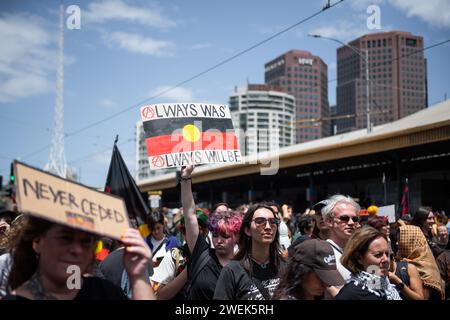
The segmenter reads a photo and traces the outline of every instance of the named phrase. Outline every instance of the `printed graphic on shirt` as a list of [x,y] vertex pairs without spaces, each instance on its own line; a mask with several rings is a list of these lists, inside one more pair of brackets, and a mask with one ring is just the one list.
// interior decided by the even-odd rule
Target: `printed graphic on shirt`
[[[275,291],[275,290],[279,284],[279,278],[274,278],[276,279],[270,279],[261,281],[262,284],[264,288],[266,288],[270,295],[272,297]],[[264,298],[262,294],[256,286],[256,285],[252,283],[248,293],[248,300],[264,300]]]

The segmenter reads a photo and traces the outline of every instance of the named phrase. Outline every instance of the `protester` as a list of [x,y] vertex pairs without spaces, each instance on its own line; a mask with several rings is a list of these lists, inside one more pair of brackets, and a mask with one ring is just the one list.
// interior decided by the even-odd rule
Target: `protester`
[[[186,297],[185,287],[187,280],[187,270],[186,268],[189,249],[186,242],[182,246],[170,249],[166,254],[151,278],[158,300],[169,300],[167,299],[184,300]],[[199,229],[199,233],[204,237],[208,237],[208,217],[203,210],[197,208],[196,212]],[[183,216],[180,221],[180,231],[185,239],[186,232],[184,218]]]
[[384,216],[369,216],[368,221],[367,219],[366,225],[371,226],[385,235],[388,241],[390,250],[392,254],[393,251],[390,238],[390,227],[388,217]]
[[288,249],[289,256],[292,257],[293,254],[296,246],[304,241],[312,238],[315,225],[315,220],[313,216],[309,215],[303,215],[301,216],[297,216],[297,230],[299,231],[300,235],[290,246]]
[[217,282],[214,295],[214,299],[225,300],[267,300],[271,299],[275,289],[279,282],[279,273],[281,269],[282,259],[279,244],[279,232],[278,227],[280,222],[272,206],[265,203],[257,203],[250,207],[243,219],[239,234],[239,250],[234,259],[223,269]]
[[433,254],[435,258],[441,253],[441,249],[438,244],[434,242],[433,237],[432,230],[435,223],[434,214],[430,207],[419,207],[415,212],[412,218],[411,224],[420,228],[424,235]]
[[414,265],[409,263],[406,261],[397,261],[392,253],[390,259],[389,278],[390,282],[395,285],[397,290],[399,293],[402,300],[424,300],[423,289],[423,284],[417,269]]
[[329,228],[323,217],[322,212],[323,207],[324,207],[330,202],[327,200],[322,200],[314,205],[313,208],[314,214],[312,215],[315,219],[316,220],[315,227],[313,233],[314,237],[317,238],[324,240],[328,239],[329,235]]
[[[109,281],[113,284],[121,288],[123,292],[128,298],[132,298],[132,288],[130,280],[128,274],[124,265],[124,252],[125,248],[121,242],[115,241],[117,244],[117,248],[107,255],[98,265],[94,270],[94,275],[101,278]],[[147,265],[147,273],[150,278],[153,275],[154,271],[152,262]]]
[[[13,262],[9,280],[12,295],[5,298],[12,299],[27,299],[38,300],[45,299],[80,300],[113,299],[126,299],[120,288],[105,280],[95,277],[85,277],[84,274],[94,259],[94,250],[97,237],[89,233],[34,217],[29,217],[26,222],[13,248]],[[133,299],[155,299],[147,274],[147,266],[151,259],[151,252],[136,229],[128,229],[121,239],[125,246],[124,264],[130,278],[133,294]],[[67,280],[70,274],[66,272],[71,265],[78,267],[81,273],[80,287],[69,288]]]
[[326,240],[332,246],[336,259],[337,269],[345,280],[350,279],[350,271],[345,268],[341,263],[341,257],[344,249],[349,239],[356,229],[356,224],[359,220],[358,213],[360,210],[360,206],[351,198],[347,196],[337,194],[327,198],[327,203],[321,210],[323,216],[329,228],[328,238]]
[[274,201],[270,201],[265,203],[270,206],[275,215],[279,222],[280,222],[278,226],[279,238],[279,242],[281,249],[283,257],[287,258],[288,254],[287,250],[290,246],[291,242],[289,235],[289,229],[287,225],[283,219],[281,207],[275,202]]
[[211,231],[214,248],[210,248],[210,246],[203,236],[199,232],[197,217],[195,213],[196,209],[192,193],[191,182],[191,175],[194,169],[192,165],[183,168],[181,174],[181,196],[185,220],[186,234],[186,240],[190,254],[188,258],[187,273],[188,281],[186,291],[187,298],[191,300],[209,300],[213,298],[214,292],[218,278],[223,267],[227,265],[234,256],[234,249],[241,222],[241,216],[237,213],[228,211],[224,212],[212,212],[209,219],[209,230]]
[[11,270],[12,262],[12,254],[14,243],[16,239],[21,232],[25,220],[23,215],[19,215],[12,221],[9,229],[7,234],[2,239],[0,246],[3,252],[0,256],[0,299],[10,293],[9,283],[9,275]]
[[154,212],[148,215],[147,222],[151,234],[144,239],[152,251],[153,256],[152,261],[154,267],[157,267],[163,258],[166,252],[172,248],[177,247],[180,245],[176,237],[172,236],[167,236],[165,233],[165,221],[164,215],[160,212]]
[[330,286],[340,286],[344,285],[345,281],[337,270],[335,258],[333,251],[329,244],[322,240],[316,239],[308,239],[295,246],[293,253],[288,263],[285,272],[281,275],[280,283],[274,295],[273,299],[278,299],[313,300],[322,299],[326,288]]
[[401,300],[399,293],[394,285],[390,283],[389,279],[390,253],[387,239],[385,235],[372,227],[366,226],[355,231],[350,238],[344,250],[341,260],[343,266],[351,272],[351,276],[347,283],[339,292],[334,299],[338,300]]
[[407,225],[399,227],[398,246],[398,251],[397,253],[399,260],[408,262],[416,267],[423,283],[423,288],[424,298],[427,300],[438,300],[444,298],[444,290],[442,280],[439,271],[439,269],[433,256],[432,252],[422,231],[419,227],[411,225]]

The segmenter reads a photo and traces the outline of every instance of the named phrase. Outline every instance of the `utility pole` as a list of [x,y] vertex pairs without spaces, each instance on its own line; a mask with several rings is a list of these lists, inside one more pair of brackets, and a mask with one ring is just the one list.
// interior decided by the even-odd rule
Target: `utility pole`
[[365,68],[366,90],[366,109],[367,133],[371,133],[370,111],[370,104],[369,71],[369,65],[368,52],[368,48],[366,48],[365,53],[365,57],[361,52],[361,50],[356,48],[337,39],[323,36],[316,34],[309,34],[307,35],[314,38],[318,38],[330,40],[338,43],[350,49],[358,55],[365,63]]

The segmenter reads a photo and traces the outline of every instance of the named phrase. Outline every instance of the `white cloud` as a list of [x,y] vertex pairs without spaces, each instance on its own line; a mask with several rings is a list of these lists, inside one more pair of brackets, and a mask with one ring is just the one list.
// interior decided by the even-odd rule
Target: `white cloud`
[[351,6],[355,11],[359,11],[364,10],[362,11],[366,12],[366,9],[371,5],[379,5],[384,1],[382,0],[349,0],[349,2]]
[[107,36],[107,40],[130,52],[135,53],[151,55],[156,56],[172,56],[174,46],[171,42],[156,40],[148,37],[144,37],[138,34],[131,33],[125,32],[115,32]]
[[417,17],[434,26],[448,28],[450,27],[450,1],[446,0],[429,0],[425,1],[421,0],[389,0],[390,3],[395,7],[406,13],[408,17]]
[[344,20],[340,20],[335,23],[313,29],[310,33],[320,35],[324,37],[336,38],[337,39],[344,42],[347,42],[369,32],[367,28],[365,23],[359,23],[349,22]]
[[167,102],[189,102],[194,100],[193,97],[193,92],[188,89],[182,87],[178,87],[170,90],[171,86],[160,86],[150,91],[149,96],[153,96],[158,95],[157,99],[165,99],[169,101]]
[[99,101],[99,105],[105,108],[111,108],[115,106],[116,104],[115,102],[109,99],[105,98],[106,99],[102,99]]
[[0,37],[1,41],[0,52],[0,103],[5,103],[14,101],[18,99],[47,92],[55,88],[54,83],[49,80],[49,74],[54,72],[55,68],[56,54],[54,47],[55,38],[46,29],[43,22],[37,17],[30,15],[4,14],[0,16]]
[[118,20],[132,22],[136,22],[145,25],[160,28],[167,28],[174,27],[176,23],[163,15],[156,7],[148,8],[139,7],[130,5],[121,0],[105,0],[103,1],[99,1],[89,4],[88,10],[82,12],[82,18],[86,19],[86,21],[94,23],[104,23],[113,20]]

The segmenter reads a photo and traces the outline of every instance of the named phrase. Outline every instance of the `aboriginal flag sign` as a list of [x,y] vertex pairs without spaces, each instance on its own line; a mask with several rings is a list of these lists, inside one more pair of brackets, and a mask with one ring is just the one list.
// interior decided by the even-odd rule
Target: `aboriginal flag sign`
[[141,115],[147,148],[147,153],[151,170],[158,169],[183,166],[190,164],[215,163],[229,163],[241,161],[241,156],[231,118],[230,112],[227,105],[192,103],[172,103],[170,104],[162,104],[148,105],[141,107]]

